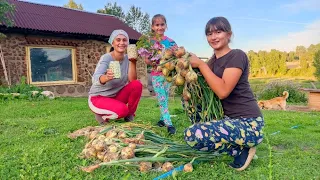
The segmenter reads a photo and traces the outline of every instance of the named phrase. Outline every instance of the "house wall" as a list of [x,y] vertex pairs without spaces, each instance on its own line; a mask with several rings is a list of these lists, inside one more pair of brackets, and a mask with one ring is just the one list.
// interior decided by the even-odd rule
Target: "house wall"
[[[22,76],[27,77],[27,69],[26,46],[39,46],[43,47],[48,46],[56,46],[60,47],[66,46],[75,48],[77,82],[73,84],[56,84],[41,86],[44,90],[49,90],[58,96],[86,96],[91,86],[91,75],[94,71],[97,63],[102,55],[110,50],[110,44],[102,41],[92,40],[81,40],[61,38],[37,36],[26,36],[18,34],[5,34],[8,36],[4,39],[0,39],[0,43],[3,52],[7,70],[11,84],[19,83]],[[137,65],[138,77],[146,88],[146,65],[140,60]],[[4,76],[2,64],[0,62],[0,85],[4,85],[6,84]]]

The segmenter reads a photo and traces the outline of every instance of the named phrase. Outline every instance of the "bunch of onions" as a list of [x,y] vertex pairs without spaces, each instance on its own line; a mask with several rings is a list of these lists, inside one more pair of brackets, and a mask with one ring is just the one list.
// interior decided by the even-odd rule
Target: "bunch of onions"
[[[98,163],[87,167],[83,167],[82,170],[86,172],[91,172],[102,166],[113,166],[117,165],[121,166],[134,167],[138,169],[142,172],[147,172],[153,170],[160,170],[166,172],[171,170],[175,167],[173,163],[178,164],[193,161],[195,159],[200,162],[205,162],[214,160],[217,155],[211,152],[199,151],[194,150],[185,144],[181,144],[160,136],[149,130],[135,127],[125,128],[120,126],[107,127],[105,130],[100,131],[100,135],[88,142],[82,152],[83,158],[97,159]],[[145,142],[142,144],[138,144],[131,142],[128,143],[117,137],[111,139],[104,135],[106,134],[112,134],[117,131],[119,137],[119,132],[124,132],[130,140],[136,139],[137,142],[141,141]],[[107,141],[113,143],[106,143]],[[104,136],[105,140],[102,140]]]
[[163,74],[168,82],[173,82],[174,87],[183,88],[182,99],[184,103],[185,110],[192,124],[197,122],[193,121],[197,115],[195,114],[200,114],[201,120],[203,122],[213,120],[221,119],[223,116],[223,112],[222,105],[219,98],[217,97],[208,85],[198,68],[192,68],[190,62],[189,63],[190,54],[185,51],[184,47],[180,47],[173,51],[168,48],[165,52],[164,58],[160,62],[160,66]]

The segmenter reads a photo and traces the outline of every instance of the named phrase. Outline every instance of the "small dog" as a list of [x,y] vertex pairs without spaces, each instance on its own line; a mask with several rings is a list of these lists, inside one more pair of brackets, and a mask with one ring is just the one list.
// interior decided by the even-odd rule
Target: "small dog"
[[258,106],[261,108],[259,109],[274,110],[286,110],[286,101],[289,96],[289,93],[286,91],[284,91],[283,94],[283,96],[274,98],[269,100],[259,101],[258,102]]

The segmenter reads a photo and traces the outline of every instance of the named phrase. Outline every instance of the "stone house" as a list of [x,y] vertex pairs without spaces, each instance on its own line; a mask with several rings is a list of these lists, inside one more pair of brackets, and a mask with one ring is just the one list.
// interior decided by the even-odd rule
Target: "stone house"
[[[113,30],[118,29],[123,29],[129,34],[130,44],[136,43],[141,34],[131,28],[116,17],[108,15],[95,13],[48,5],[27,2],[15,0],[9,0],[9,2],[15,5],[16,10],[13,18],[15,26],[9,27],[0,24],[0,32],[6,35],[6,38],[0,40],[0,44],[3,53],[5,65],[10,82],[13,84],[20,82],[21,77],[26,77],[27,83],[41,87],[45,90],[49,90],[60,96],[87,96],[91,83],[91,76],[100,57],[102,55],[110,51],[111,45],[107,43],[109,37]],[[138,62],[138,77],[145,85],[146,67],[144,62]],[[0,85],[6,84],[2,63],[0,63]]]

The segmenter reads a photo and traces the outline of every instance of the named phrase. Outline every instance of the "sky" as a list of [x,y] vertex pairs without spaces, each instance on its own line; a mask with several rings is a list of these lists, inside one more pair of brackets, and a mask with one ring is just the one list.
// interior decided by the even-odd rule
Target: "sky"
[[[195,53],[198,57],[210,57],[213,52],[212,48],[208,45],[204,31],[206,23],[213,17],[219,16],[223,16],[227,18],[232,26],[233,36],[230,44],[231,48],[240,49],[246,52],[250,50],[258,51],[263,50],[269,51],[273,49],[284,51],[294,51],[297,46],[301,45],[308,47],[312,44],[316,44],[320,43],[320,0],[270,0],[266,1],[254,0],[160,0],[117,0],[117,4],[121,6],[125,12],[133,5],[140,7],[143,12],[148,13],[151,17],[156,14],[162,14],[166,17],[168,28],[165,35],[173,39],[180,46],[184,46],[187,51]],[[85,11],[94,12],[102,8],[109,2],[113,3],[115,0],[75,0],[76,3],[81,3]],[[68,0],[23,0],[26,1],[61,6],[67,4]]]

